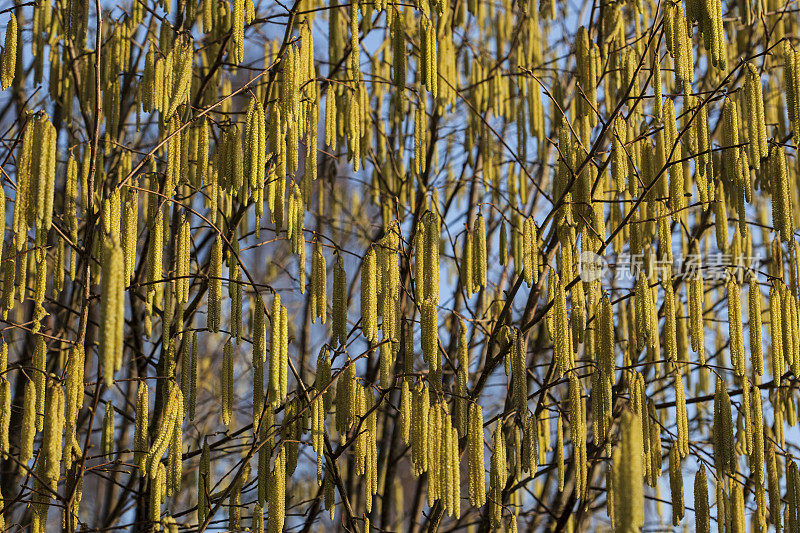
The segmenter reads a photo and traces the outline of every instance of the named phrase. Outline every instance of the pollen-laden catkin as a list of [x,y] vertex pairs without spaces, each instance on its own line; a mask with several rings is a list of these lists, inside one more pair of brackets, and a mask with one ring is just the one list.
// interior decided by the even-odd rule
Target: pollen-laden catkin
[[26,464],[33,456],[33,445],[36,432],[36,421],[37,415],[36,408],[37,394],[35,385],[32,379],[27,379],[25,386],[23,400],[22,420],[20,442],[19,462]]
[[700,468],[697,472],[694,479],[694,498],[695,520],[695,530],[699,533],[710,533],[710,511],[709,507],[707,479],[705,467],[701,464]]
[[286,477],[286,449],[282,445],[280,451],[275,460],[274,468],[270,477],[269,505],[268,522],[268,529],[269,533],[282,533],[285,520]]
[[[163,466],[161,459],[173,440],[177,420],[182,420],[183,406],[182,394],[178,385],[170,381],[165,392],[167,401],[163,416],[158,430],[149,451],[140,463],[143,473],[152,480],[156,478]],[[165,474],[163,491],[166,491],[166,471]]]
[[400,402],[400,425],[403,442],[407,445],[411,443],[412,414],[412,410],[411,406],[412,402],[412,395],[408,380],[404,379],[401,383]]
[[62,455],[62,435],[64,427],[64,391],[58,382],[53,381],[48,388],[47,405],[45,415],[48,422],[44,429],[42,449],[44,450],[44,479],[51,489],[55,491],[60,474],[60,470]]
[[481,406],[473,402],[470,406],[470,413],[468,419],[469,428],[468,433],[468,457],[469,479],[469,493],[470,503],[475,507],[482,507],[486,500],[484,449],[483,416]]
[[220,378],[220,389],[222,408],[221,415],[224,426],[230,426],[232,414],[233,394],[233,348],[229,339],[224,346],[223,350],[222,371]]
[[101,445],[101,451],[106,460],[113,461],[114,445],[115,422],[114,417],[115,411],[112,403],[107,401],[103,423]]
[[454,425],[457,429],[460,438],[463,438],[467,433],[469,414],[469,402],[467,386],[470,362],[469,361],[469,342],[467,336],[467,328],[464,320],[459,320],[459,329],[457,345],[457,356],[458,366],[455,380],[456,396],[454,400]]
[[209,510],[209,503],[208,498],[210,495],[211,482],[210,463],[210,451],[207,439],[204,438],[198,471],[197,482],[197,508],[198,520],[202,523],[207,515]]
[[468,298],[475,292],[474,273],[473,274],[474,262],[473,258],[474,252],[473,234],[468,228],[466,228],[464,241],[462,251],[461,263],[460,265],[462,269],[461,276],[463,286]]
[[731,357],[732,362],[735,373],[739,376],[744,376],[746,369],[744,347],[744,342],[742,328],[743,321],[741,311],[741,291],[739,283],[736,276],[730,276],[727,284],[728,300],[728,315]]
[[125,287],[123,251],[116,234],[112,234],[106,237],[106,241],[102,269],[103,290],[101,296],[101,314],[103,322],[101,328],[101,356],[104,380],[106,386],[110,387],[114,381],[114,372],[121,367],[122,359],[124,326],[125,322]]
[[487,254],[486,231],[484,218],[482,214],[479,214],[475,222],[473,231],[474,231],[473,239],[474,245],[473,257],[475,262],[475,267],[473,271],[475,278],[475,284],[483,288],[487,287]]
[[794,229],[793,216],[793,208],[791,198],[790,179],[786,161],[785,150],[781,147],[777,147],[770,153],[770,182],[772,198],[772,218],[774,230],[779,231],[781,240],[789,243]]
[[430,405],[428,390],[421,382],[414,389],[412,403],[412,427],[411,431],[412,449],[412,460],[414,464],[414,471],[417,476],[428,470],[428,456],[427,452],[428,444],[428,416]]
[[6,27],[3,51],[2,56],[2,63],[0,66],[0,84],[4,90],[9,88],[13,82],[16,74],[17,60],[18,32],[18,24],[15,14],[11,11],[9,20]]
[[138,385],[135,418],[134,449],[134,463],[139,464],[149,449],[148,444],[149,408],[149,389],[146,381],[140,381]]
[[343,262],[341,255],[337,255],[336,262],[334,266],[333,299],[332,307],[333,317],[333,343],[342,346],[346,343],[347,339],[347,280]]
[[551,277],[550,282],[554,287],[555,298],[552,310],[554,314],[553,329],[555,345],[554,349],[555,353],[555,367],[557,376],[562,376],[574,366],[574,360],[570,344],[570,333],[566,307],[566,293],[563,282],[554,270],[550,275]]
[[[638,531],[644,523],[643,465],[642,461],[643,451],[643,439],[641,417],[630,411],[624,411],[620,427],[620,440],[613,454],[615,511],[616,531]],[[659,453],[659,463],[661,458]]]
[[[440,265],[439,258],[440,238],[441,230],[439,217],[435,211],[428,210],[423,216],[424,228],[422,243],[423,268],[421,272],[417,270],[417,275],[416,282],[423,285],[423,299],[427,298],[431,298],[438,307],[439,300],[439,281]],[[419,259],[420,245],[418,240],[416,250]],[[477,245],[474,241],[474,234],[473,237],[473,246]],[[473,249],[473,258],[476,252]],[[475,275],[475,271],[473,267],[473,275]],[[422,273],[422,279],[418,276]]]
[[672,521],[674,526],[678,525],[683,517],[684,511],[683,479],[681,467],[681,453],[678,448],[678,444],[674,443],[669,453],[669,478],[672,506]]
[[677,429],[677,435],[676,448],[680,454],[681,458],[685,457],[689,452],[689,441],[688,418],[684,388],[681,373],[676,370],[673,375],[675,390],[676,419]]
[[783,338],[783,330],[782,303],[781,292],[777,284],[774,282],[770,289],[769,294],[770,325],[771,353],[771,372],[776,382],[780,382],[786,367],[786,362],[784,361]]
[[327,316],[327,265],[319,241],[315,241],[314,250],[312,255],[311,292],[310,296],[311,302],[311,308],[312,322],[315,322],[317,318],[320,318],[322,324],[325,324]]
[[763,375],[763,361],[762,320],[762,298],[756,275],[753,271],[749,276],[748,291],[748,307],[749,333],[752,371],[758,376]]
[[269,400],[272,405],[277,405],[286,398],[287,384],[288,350],[288,328],[286,308],[281,303],[280,295],[276,291],[274,295],[271,318],[270,372],[269,377]]
[[6,379],[4,373],[0,377],[0,453],[8,453],[10,450],[9,437],[9,433],[11,414],[11,387],[9,381]]
[[503,490],[506,484],[507,478],[506,446],[502,426],[502,420],[499,420],[494,433],[494,446],[491,459],[490,472],[490,479],[489,514],[492,527],[496,528],[500,527],[503,507]]
[[736,467],[736,452],[734,448],[735,442],[734,438],[730,396],[728,394],[725,382],[718,378],[716,384],[714,399],[713,447],[714,453],[714,463],[719,473],[728,473],[734,471]]
[[371,344],[377,341],[378,326],[377,313],[377,264],[376,254],[374,248],[370,247],[366,254],[362,264],[361,277],[361,308],[362,330],[365,337]]

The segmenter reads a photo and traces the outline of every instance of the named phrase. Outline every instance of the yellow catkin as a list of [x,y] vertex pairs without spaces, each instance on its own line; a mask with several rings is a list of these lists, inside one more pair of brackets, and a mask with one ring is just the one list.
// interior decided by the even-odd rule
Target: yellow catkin
[[269,505],[268,522],[268,531],[271,533],[280,533],[283,529],[285,517],[286,477],[286,451],[285,447],[281,447],[280,451],[275,460],[274,468],[270,477]]
[[209,510],[209,503],[208,498],[210,495],[211,480],[210,467],[210,450],[207,439],[204,439],[199,466],[197,478],[197,508],[198,520],[202,523],[207,515]]
[[376,254],[374,248],[370,247],[366,254],[362,265],[361,276],[361,325],[364,336],[371,343],[377,340],[378,327],[377,318],[377,280],[376,275],[377,264]]
[[18,31],[18,26],[16,17],[12,11],[6,27],[3,51],[2,56],[2,63],[0,66],[0,84],[4,90],[9,88],[12,84],[16,75],[17,59]]
[[473,271],[474,267],[474,262],[473,258],[474,250],[473,236],[471,231],[467,228],[465,235],[462,251],[461,264],[462,271],[461,275],[462,283],[468,297],[475,293],[474,275]]
[[483,288],[487,287],[487,253],[486,230],[483,214],[479,214],[475,222],[473,238],[474,246],[473,256],[475,264],[475,268],[473,270],[475,278],[475,284]]
[[332,326],[334,342],[344,346],[347,340],[347,309],[348,305],[347,298],[347,281],[346,274],[341,256],[338,254],[334,268],[333,297],[332,307],[333,315],[333,324]]
[[62,435],[65,423],[64,402],[64,391],[59,383],[53,382],[48,388],[47,405],[45,415],[48,421],[44,429],[42,449],[44,450],[44,478],[52,490],[56,490],[60,473],[62,454]]
[[794,227],[793,220],[793,209],[791,199],[789,172],[787,166],[784,148],[778,147],[770,153],[770,180],[772,199],[772,215],[773,227],[780,232],[780,236],[781,240],[786,242],[790,241]]
[[29,379],[25,385],[23,400],[22,423],[20,441],[20,446],[19,459],[22,464],[26,463],[33,457],[33,444],[36,431],[36,400],[37,396],[36,389],[34,382]]
[[311,277],[312,283],[312,287],[310,296],[311,300],[311,306],[312,322],[319,318],[323,324],[326,322],[327,314],[327,268],[325,259],[318,240],[314,247],[314,251],[312,257],[312,273]]
[[556,443],[555,447],[557,475],[558,483],[557,488],[559,493],[563,492],[565,481],[565,464],[563,423],[561,413],[559,412],[556,422]]
[[404,443],[409,444],[411,443],[411,433],[412,411],[411,407],[412,401],[412,396],[408,380],[403,380],[401,384],[400,403],[400,421],[401,433]]
[[725,383],[718,377],[716,384],[714,399],[714,413],[713,442],[715,465],[718,471],[724,473],[729,472],[736,468],[735,465],[736,457],[734,447],[733,424],[731,410],[731,403]]
[[101,329],[101,357],[104,380],[107,387],[112,385],[114,372],[121,366],[125,317],[125,288],[123,251],[116,234],[112,234],[106,238],[106,244],[102,268],[103,290],[101,296],[101,314],[103,322]]
[[507,478],[506,449],[505,439],[502,427],[502,421],[498,421],[494,434],[494,446],[491,460],[490,475],[490,491],[489,502],[490,506],[489,513],[491,523],[493,528],[498,528],[501,524],[503,505],[503,490],[505,486]]
[[694,498],[695,520],[695,530],[699,533],[710,533],[710,511],[709,507],[707,479],[705,467],[701,465],[694,478]]
[[682,378],[680,372],[676,371],[673,374],[675,389],[676,420],[677,428],[677,437],[676,448],[682,459],[689,454],[689,436],[688,419],[685,394]]
[[271,319],[270,375],[269,380],[269,398],[271,403],[275,405],[281,402],[286,398],[287,388],[288,344],[288,332],[287,313],[286,309],[281,303],[280,295],[275,292],[273,303]]
[[763,373],[763,355],[762,350],[763,346],[762,335],[762,297],[755,272],[750,274],[748,288],[748,307],[749,331],[751,363],[752,369],[756,376],[761,376]]
[[148,450],[149,403],[149,390],[146,382],[140,381],[138,385],[135,418],[134,447],[134,462],[138,465]]
[[115,411],[112,403],[107,401],[103,422],[101,451],[106,460],[113,460],[114,446],[115,420],[114,417]]
[[223,349],[222,372],[220,376],[220,389],[222,408],[221,414],[223,424],[230,426],[232,414],[233,394],[233,348],[229,339]]
[[644,498],[642,482],[643,476],[642,465],[643,439],[641,421],[640,417],[627,410],[623,415],[620,427],[620,441],[614,451],[613,460],[615,477],[614,481],[615,511],[615,531],[636,531],[644,524]]
[[470,502],[474,507],[482,507],[486,500],[485,475],[483,418],[482,409],[480,405],[473,403],[470,407],[468,439],[469,494]]
[[683,517],[684,511],[683,479],[681,467],[681,453],[678,448],[677,443],[672,446],[669,455],[669,479],[672,507],[672,519],[673,525],[677,526]]
[[734,370],[738,376],[744,376],[746,369],[742,325],[743,321],[741,311],[741,289],[738,281],[735,276],[730,276],[727,286],[728,294],[728,311],[730,344],[731,358]]

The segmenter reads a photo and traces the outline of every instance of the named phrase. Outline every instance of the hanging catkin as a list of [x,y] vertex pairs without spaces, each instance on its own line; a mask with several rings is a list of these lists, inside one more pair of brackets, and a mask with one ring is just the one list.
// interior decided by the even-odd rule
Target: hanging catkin
[[52,382],[48,388],[47,395],[47,404],[45,415],[48,421],[44,429],[42,448],[44,452],[43,461],[44,479],[52,490],[56,490],[59,478],[62,455],[62,434],[65,422],[64,413],[64,392],[59,382]]
[[107,402],[103,422],[101,445],[101,450],[106,460],[113,460],[114,444],[115,422],[114,418],[115,412],[112,402]]
[[327,268],[325,258],[322,252],[320,244],[318,240],[315,244],[312,257],[311,292],[310,296],[311,302],[311,308],[312,322],[315,322],[318,317],[324,325],[326,321],[327,315]]
[[269,399],[272,405],[277,405],[286,398],[287,386],[288,346],[288,325],[286,319],[286,309],[281,303],[280,295],[276,291],[274,295],[271,318],[270,372],[269,377]]
[[642,466],[643,437],[640,417],[629,411],[623,413],[620,428],[620,441],[614,451],[613,460],[615,477],[614,481],[615,531],[623,532],[639,530],[644,522],[644,516],[643,512],[644,500],[642,481],[643,477]]
[[220,392],[222,407],[221,415],[223,424],[229,427],[231,422],[233,402],[233,388],[234,384],[233,377],[233,348],[229,339],[224,346],[223,350],[222,371],[220,377]]
[[494,446],[491,459],[490,476],[490,493],[489,500],[490,508],[489,510],[492,527],[496,528],[500,526],[502,515],[503,490],[505,486],[507,477],[506,452],[505,438],[503,434],[502,423],[502,419],[497,425],[494,434]]
[[756,275],[753,271],[749,277],[748,290],[749,313],[748,311],[751,364],[753,372],[758,376],[761,376],[763,372],[763,355],[762,350],[763,346],[762,335],[762,305],[761,301],[762,297]]
[[347,340],[347,281],[346,274],[341,256],[337,254],[337,258],[334,267],[333,298],[332,308],[333,314],[333,334],[334,342],[338,342],[339,345],[344,345]]
[[375,251],[373,247],[370,247],[367,252],[364,258],[361,270],[361,310],[362,330],[365,337],[370,343],[376,342],[377,338],[378,325],[377,320],[377,280],[376,276],[377,262]]
[[741,311],[741,291],[739,283],[736,276],[730,276],[727,284],[728,298],[728,313],[731,359],[735,373],[739,376],[743,376],[746,370],[745,363],[744,342],[742,328],[743,321]]
[[669,479],[672,507],[672,520],[674,527],[679,524],[684,515],[683,477],[681,467],[681,453],[678,448],[674,443],[669,452]]
[[694,496],[695,518],[695,528],[698,533],[710,533],[710,513],[708,497],[707,477],[704,465],[701,464],[700,468],[697,472],[694,479]]
[[17,60],[18,26],[16,17],[12,11],[6,27],[3,51],[2,56],[2,63],[0,66],[0,84],[4,90],[9,88],[14,80],[16,74]]
[[475,264],[473,271],[475,278],[475,284],[483,288],[487,287],[487,247],[485,222],[482,214],[479,214],[475,222],[474,227],[473,241],[474,245],[473,256]]
[[137,398],[135,416],[134,449],[134,463],[139,464],[149,449],[148,444],[149,408],[149,390],[146,382],[140,380],[137,390]]
[[125,318],[125,289],[123,251],[116,234],[111,234],[106,239],[102,271],[103,289],[101,296],[101,314],[103,321],[101,329],[101,357],[104,380],[107,387],[112,385],[114,371],[121,367],[123,346],[123,338]]
[[470,503],[475,507],[482,507],[486,500],[485,483],[484,444],[483,419],[482,408],[479,404],[472,403],[470,407],[468,438],[469,493]]

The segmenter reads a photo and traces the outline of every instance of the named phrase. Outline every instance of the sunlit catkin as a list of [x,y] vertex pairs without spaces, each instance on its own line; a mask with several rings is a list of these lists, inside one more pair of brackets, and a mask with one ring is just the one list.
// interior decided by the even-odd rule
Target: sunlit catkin
[[681,454],[676,445],[674,443],[669,452],[669,479],[672,507],[672,519],[673,525],[677,526],[683,517],[684,511],[683,478],[681,468]]
[[621,532],[636,531],[644,524],[644,505],[642,460],[643,440],[641,421],[640,417],[629,411],[624,411],[620,427],[620,441],[614,451],[613,460],[615,477],[614,481],[615,511],[615,531]]
[[277,405],[286,398],[287,386],[288,342],[288,325],[286,321],[286,309],[281,303],[280,295],[276,292],[273,300],[272,313],[270,317],[271,325],[270,363],[269,384],[269,399],[272,405]]
[[327,268],[325,258],[318,240],[315,244],[312,256],[311,290],[310,294],[312,322],[319,318],[323,324],[326,322],[327,314]]
[[361,310],[362,330],[365,337],[371,343],[376,341],[378,332],[377,309],[377,280],[376,276],[377,262],[376,256],[374,248],[370,247],[367,252],[362,263],[361,274]]
[[115,420],[115,411],[112,403],[107,401],[103,421],[101,444],[101,450],[107,461],[108,460],[113,460],[114,446]]
[[761,376],[763,372],[763,355],[762,350],[763,346],[762,335],[762,298],[760,289],[755,272],[750,274],[748,286],[748,309],[749,329],[750,351],[752,371],[758,376]]
[[275,460],[274,468],[270,477],[269,505],[268,522],[268,529],[269,533],[280,533],[283,529],[285,518],[286,476],[286,449],[282,446]]
[[44,429],[42,449],[44,450],[44,457],[40,459],[44,461],[44,478],[52,490],[56,490],[57,484],[59,478],[62,455],[62,435],[64,427],[64,392],[60,384],[53,381],[48,388],[47,404],[45,414],[48,422]]
[[473,403],[470,406],[468,440],[469,493],[470,503],[475,507],[482,507],[486,500],[485,481],[484,444],[483,419],[482,409],[480,405]]
[[344,346],[347,340],[347,281],[346,274],[341,256],[337,254],[336,262],[334,266],[333,297],[332,307],[333,317],[333,322],[332,329],[334,342]]
[[6,27],[3,51],[2,56],[2,63],[0,66],[0,84],[4,90],[9,88],[14,80],[16,74],[17,60],[18,28],[17,20],[15,14],[11,11],[9,20]]
[[695,530],[699,533],[710,533],[710,513],[708,495],[707,477],[705,467],[701,464],[700,468],[697,472],[694,479],[694,496],[695,518]]
[[103,323],[101,329],[101,357],[105,386],[111,386],[115,370],[121,367],[125,318],[125,293],[124,264],[122,248],[116,234],[107,236],[102,269],[103,290],[101,294],[101,314]]
[[507,477],[506,448],[505,439],[502,427],[502,419],[497,424],[494,434],[493,446],[494,445],[491,459],[490,474],[490,479],[489,514],[492,527],[498,528],[501,522],[503,506],[503,490],[505,486]]
[[32,380],[28,379],[25,384],[23,399],[22,424],[21,430],[19,459],[21,463],[26,464],[33,456],[33,445],[36,432],[36,396],[37,398],[36,388]]
[[475,284],[483,288],[487,287],[487,253],[486,230],[483,214],[479,214],[475,222],[473,232],[473,240],[474,246],[473,255],[475,266],[473,270],[475,278]]
[[222,408],[221,414],[223,424],[230,426],[232,414],[233,394],[233,348],[229,339],[224,346],[223,350],[222,369],[220,377],[220,389]]
[[210,331],[215,332],[219,331],[221,323],[222,301],[222,276],[223,254],[223,241],[220,234],[215,239],[211,249],[208,290],[207,326]]
[[135,418],[134,447],[134,462],[138,465],[148,450],[149,403],[149,390],[146,382],[140,381],[138,385]]
[[735,276],[730,276],[727,286],[728,294],[728,308],[729,328],[731,357],[734,370],[738,376],[743,376],[745,373],[745,361],[744,344],[742,328],[743,321],[741,311],[741,292],[739,283]]

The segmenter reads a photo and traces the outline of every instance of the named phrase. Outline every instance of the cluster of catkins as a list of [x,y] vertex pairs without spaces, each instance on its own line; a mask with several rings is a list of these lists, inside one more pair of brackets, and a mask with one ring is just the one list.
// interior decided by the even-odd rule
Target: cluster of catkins
[[[5,24],[1,57],[0,211],[6,223],[0,259],[0,455],[0,529],[17,523],[43,533],[58,512],[66,532],[96,524],[97,509],[88,510],[83,491],[106,487],[98,529],[125,528],[128,514],[156,529],[280,531],[314,523],[321,508],[350,531],[389,530],[420,520],[454,530],[479,522],[484,530],[555,529],[634,531],[660,521],[661,486],[670,489],[671,523],[708,531],[800,531],[800,473],[789,428],[798,425],[800,365],[800,177],[795,140],[800,133],[800,61],[798,12],[785,2],[620,0],[592,6],[590,18],[555,0],[373,2],[301,0],[285,6],[245,0],[134,1],[120,13],[80,0],[41,0],[0,11]],[[685,504],[684,472],[694,475],[692,506]],[[628,258],[630,279],[620,281],[596,262],[619,274]]]

